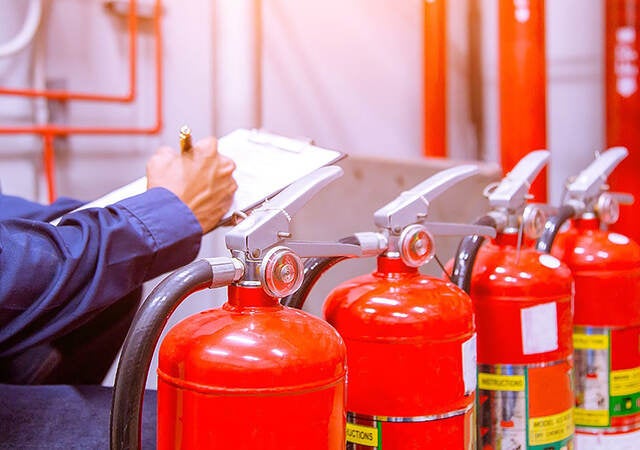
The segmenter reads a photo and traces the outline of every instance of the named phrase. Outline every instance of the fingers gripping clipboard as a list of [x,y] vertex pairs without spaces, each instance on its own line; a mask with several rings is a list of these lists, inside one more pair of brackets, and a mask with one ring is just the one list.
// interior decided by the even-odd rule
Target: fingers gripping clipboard
[[[231,207],[221,220],[219,225],[230,223],[234,213],[241,211],[247,213],[266,199],[270,198],[292,183],[319,168],[333,163],[345,157],[344,153],[315,146],[309,141],[289,138],[259,130],[238,129],[218,140],[218,152],[235,161],[236,169],[233,175],[238,187]],[[72,212],[95,207],[105,207],[126,198],[145,192],[147,187],[147,177],[142,177],[95,200],[80,207]],[[61,218],[57,218],[50,223],[57,225]]]

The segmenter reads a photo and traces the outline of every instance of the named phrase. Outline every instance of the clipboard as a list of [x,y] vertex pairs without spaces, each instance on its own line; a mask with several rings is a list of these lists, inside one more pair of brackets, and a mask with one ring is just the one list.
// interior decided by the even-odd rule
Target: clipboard
[[[315,146],[310,140],[293,139],[261,130],[238,129],[218,139],[218,151],[235,162],[236,168],[233,175],[238,186],[232,205],[218,225],[229,224],[234,214],[238,212],[246,213],[278,193],[292,183],[321,167],[332,164],[347,156],[345,153]],[[123,199],[143,193],[147,188],[147,177],[142,177],[72,211],[73,212],[95,207],[104,207],[115,203]],[[60,222],[61,217],[49,222],[55,226]]]

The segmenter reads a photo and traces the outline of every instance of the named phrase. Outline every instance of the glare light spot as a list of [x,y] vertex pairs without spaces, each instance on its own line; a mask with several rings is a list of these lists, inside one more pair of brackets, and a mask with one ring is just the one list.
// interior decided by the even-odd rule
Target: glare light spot
[[255,345],[256,341],[255,340],[245,336],[237,335],[232,335],[234,334],[227,336],[226,335],[225,339],[235,343],[246,345]]
[[229,356],[229,352],[225,350],[214,348],[210,348],[206,350],[206,352],[212,355],[223,356]]
[[400,318],[406,318],[410,316],[406,313],[397,312],[393,312],[392,315],[392,316]]
[[532,279],[532,275],[530,273],[524,272],[520,272],[520,277],[524,279]]
[[363,309],[365,313],[375,314],[377,312],[376,309],[372,308],[368,308],[368,307]]
[[491,274],[489,277],[489,279],[493,281],[497,279],[497,276],[495,274]]
[[509,282],[516,283],[518,281],[517,278],[511,276],[507,276],[503,279],[507,282]]
[[418,306],[412,308],[414,312],[420,313],[424,313],[426,312],[426,308]]
[[504,267],[498,266],[500,267],[496,267],[495,270],[496,273],[500,273],[501,274],[506,273],[506,269]]
[[558,259],[552,256],[547,254],[544,254],[539,256],[539,262],[544,266],[551,269],[556,269],[560,267],[561,263]]
[[246,355],[242,356],[242,358],[248,361],[260,361],[260,358],[255,356],[249,355]]
[[600,251],[597,252],[597,256],[604,259],[608,258],[609,256],[608,252],[600,250]]
[[399,305],[399,303],[397,300],[382,298],[373,298],[372,300],[371,298],[371,303],[380,304],[384,305],[395,306]]
[[285,355],[283,351],[279,349],[272,349],[271,352],[275,355],[279,357],[284,357],[284,355]]
[[577,254],[583,254],[585,253],[585,249],[581,247],[577,247],[574,249],[574,253]]
[[625,236],[617,233],[610,233],[608,236],[608,240],[613,243],[616,244],[622,245],[626,245],[630,242],[628,237]]

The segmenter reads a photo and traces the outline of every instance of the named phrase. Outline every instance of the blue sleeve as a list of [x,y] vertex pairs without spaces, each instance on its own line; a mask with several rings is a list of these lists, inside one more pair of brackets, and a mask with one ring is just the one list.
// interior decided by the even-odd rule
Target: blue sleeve
[[4,220],[16,218],[21,218],[44,221],[50,221],[57,218],[70,211],[77,208],[83,204],[82,202],[72,199],[64,197],[58,198],[55,202],[50,205],[44,205],[26,200],[22,198],[18,197],[0,194],[0,220]]
[[168,190],[157,188],[107,207],[89,209],[66,215],[57,227],[44,222],[27,219],[15,219],[0,221],[0,356],[7,356],[48,340],[56,338],[78,327],[103,309],[138,287],[145,281],[189,262],[196,256],[200,245],[202,229],[190,209]]

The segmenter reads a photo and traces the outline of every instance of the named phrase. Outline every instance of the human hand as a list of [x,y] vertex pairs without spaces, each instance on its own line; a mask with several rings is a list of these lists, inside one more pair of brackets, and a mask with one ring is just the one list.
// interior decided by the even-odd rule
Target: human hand
[[211,231],[218,223],[231,205],[237,185],[232,175],[236,165],[233,161],[217,152],[217,142],[215,138],[207,138],[197,142],[188,152],[180,153],[168,147],[160,147],[147,163],[147,170],[148,188],[163,187],[171,191],[183,201],[192,211],[202,227],[204,233]]

